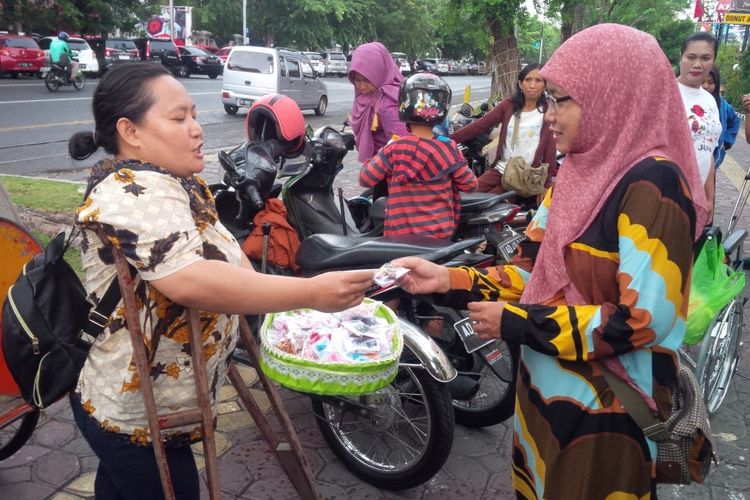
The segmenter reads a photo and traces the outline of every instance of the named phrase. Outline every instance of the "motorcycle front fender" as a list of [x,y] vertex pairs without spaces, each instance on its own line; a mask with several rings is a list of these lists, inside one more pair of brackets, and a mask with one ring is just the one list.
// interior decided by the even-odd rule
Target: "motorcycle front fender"
[[403,337],[404,345],[413,352],[420,361],[419,365],[408,363],[400,363],[400,366],[410,366],[424,369],[437,381],[446,383],[452,381],[457,375],[457,371],[441,348],[430,337],[414,324],[399,317],[399,324]]

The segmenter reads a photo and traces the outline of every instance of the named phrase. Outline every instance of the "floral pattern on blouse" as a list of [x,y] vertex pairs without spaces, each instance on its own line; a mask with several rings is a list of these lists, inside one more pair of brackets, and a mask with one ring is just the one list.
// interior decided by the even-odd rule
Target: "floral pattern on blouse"
[[[77,211],[77,219],[84,226],[81,249],[85,275],[85,287],[92,300],[99,300],[116,274],[111,247],[117,248],[137,271],[134,293],[146,351],[151,367],[151,379],[159,415],[197,407],[186,308],[174,302],[149,285],[150,281],[168,276],[200,260],[220,260],[240,265],[241,252],[235,238],[219,223],[212,196],[206,184],[198,177],[178,178],[153,165],[136,161],[115,162],[105,159],[92,168],[85,201]],[[138,373],[126,324],[124,307],[121,300],[106,328],[93,345],[79,379],[78,387],[83,407],[105,430],[121,434],[133,443],[145,445],[151,440]],[[237,341],[237,316],[201,311],[199,317],[211,399],[215,414],[218,388],[225,382],[230,355]],[[201,439],[200,426],[190,425],[163,432],[164,438],[194,441]],[[106,238],[106,247],[94,230],[100,226]]]

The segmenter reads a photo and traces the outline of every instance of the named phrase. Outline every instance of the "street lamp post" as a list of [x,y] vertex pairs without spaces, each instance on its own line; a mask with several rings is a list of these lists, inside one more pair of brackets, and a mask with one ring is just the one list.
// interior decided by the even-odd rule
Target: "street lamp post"
[[170,28],[170,37],[173,41],[174,39],[174,9],[173,0],[169,0],[169,6]]
[[243,21],[242,31],[243,45],[248,45],[247,28],[247,0],[242,0],[242,23]]

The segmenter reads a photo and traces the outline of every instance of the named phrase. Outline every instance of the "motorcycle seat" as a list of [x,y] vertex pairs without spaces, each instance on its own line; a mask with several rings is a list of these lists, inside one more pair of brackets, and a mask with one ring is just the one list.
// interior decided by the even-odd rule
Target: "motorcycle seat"
[[516,194],[512,191],[500,194],[484,193],[479,192],[469,193],[461,193],[461,214],[473,213],[488,209],[507,200]]
[[304,275],[310,275],[329,270],[356,269],[374,269],[396,258],[407,256],[419,256],[434,262],[444,262],[481,242],[483,238],[471,238],[457,242],[415,235],[365,238],[360,236],[346,236],[330,234],[314,234],[302,241],[297,252],[296,262],[302,269]]

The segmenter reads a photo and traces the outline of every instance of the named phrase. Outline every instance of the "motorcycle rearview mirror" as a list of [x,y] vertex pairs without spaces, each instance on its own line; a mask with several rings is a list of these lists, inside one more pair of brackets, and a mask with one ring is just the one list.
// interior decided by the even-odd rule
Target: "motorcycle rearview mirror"
[[308,139],[312,139],[314,136],[314,131],[311,125],[309,123],[306,125],[305,132],[306,136]]
[[459,114],[460,114],[467,117],[471,117],[473,114],[473,108],[470,104],[466,103],[463,103],[460,108],[459,110]]
[[222,167],[226,173],[234,177],[239,177],[241,175],[235,163],[225,151],[218,151],[218,157],[219,161]]

